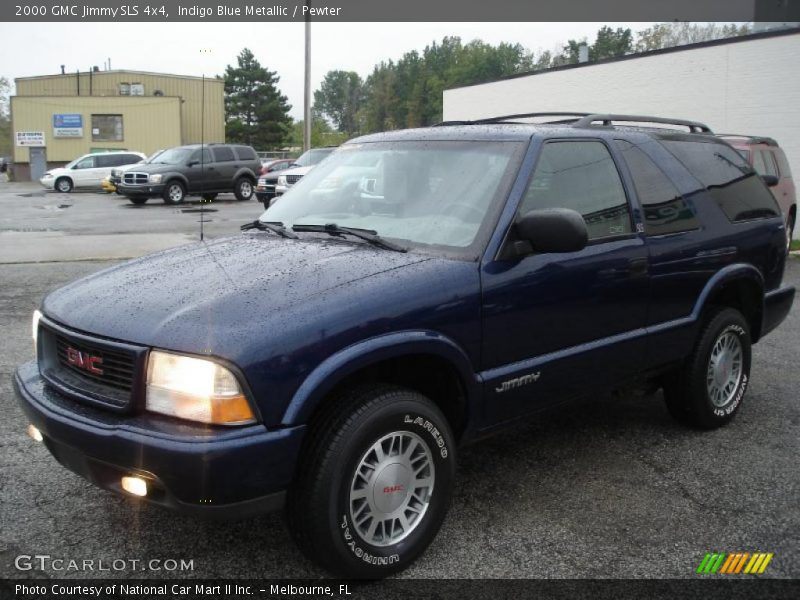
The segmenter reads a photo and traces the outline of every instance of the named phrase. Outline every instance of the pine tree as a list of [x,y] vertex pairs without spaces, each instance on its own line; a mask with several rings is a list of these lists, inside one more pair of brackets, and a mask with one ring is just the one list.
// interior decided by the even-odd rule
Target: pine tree
[[292,121],[289,115],[290,106],[285,95],[281,94],[277,86],[280,78],[274,72],[262,67],[251,51],[245,47],[237,57],[238,67],[227,66],[224,75],[225,85],[226,137],[228,142],[252,145],[259,150],[265,150],[282,146],[290,134]]

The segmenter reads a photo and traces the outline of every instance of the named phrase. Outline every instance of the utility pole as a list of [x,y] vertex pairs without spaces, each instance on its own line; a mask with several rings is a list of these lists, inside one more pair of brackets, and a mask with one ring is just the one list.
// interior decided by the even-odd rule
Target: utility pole
[[[310,11],[307,10],[305,24],[305,74],[304,97],[304,121],[303,144],[303,150],[306,151],[310,149],[311,145],[311,77],[310,73],[311,67],[311,34]],[[306,0],[305,5],[310,7],[310,0]]]

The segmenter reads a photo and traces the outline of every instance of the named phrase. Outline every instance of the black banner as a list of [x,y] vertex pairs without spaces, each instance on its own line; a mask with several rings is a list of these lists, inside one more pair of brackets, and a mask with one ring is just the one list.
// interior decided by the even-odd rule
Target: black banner
[[493,22],[512,21],[543,22],[566,21],[720,21],[743,22],[757,21],[786,22],[800,21],[800,0],[671,0],[667,1],[629,0],[463,0],[274,0],[261,3],[257,0],[87,0],[77,2],[66,0],[4,0],[0,5],[0,21],[33,22],[71,22],[248,21],[281,22],[308,20],[326,22]]
[[432,580],[392,579],[374,582],[359,582],[335,580],[123,580],[0,580],[0,598],[7,599],[34,599],[95,598],[104,600],[144,598],[170,600],[191,600],[213,598],[217,600],[268,600],[295,598],[354,600],[370,599],[391,600],[397,599],[520,600],[528,598],[581,599],[591,600],[628,598],[649,599],[668,599],[700,598],[704,600],[730,600],[760,598],[775,600],[793,600],[800,596],[800,582],[793,580],[741,578],[720,576],[706,577],[698,575],[697,579],[667,580]]

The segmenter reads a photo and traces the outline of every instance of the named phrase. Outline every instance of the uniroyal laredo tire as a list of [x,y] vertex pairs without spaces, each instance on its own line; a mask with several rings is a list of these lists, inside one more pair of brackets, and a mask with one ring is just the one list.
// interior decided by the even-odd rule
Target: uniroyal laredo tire
[[[432,401],[415,391],[388,385],[369,385],[353,389],[334,402],[315,420],[307,434],[308,443],[299,462],[298,474],[289,494],[287,516],[294,539],[305,555],[336,575],[351,578],[378,579],[408,567],[427,547],[438,532],[449,506],[455,473],[455,443],[448,422]],[[365,512],[374,516],[365,519]]]
[[681,368],[666,379],[664,386],[664,396],[670,414],[680,422],[703,429],[712,429],[720,427],[732,420],[741,407],[749,383],[751,360],[751,340],[749,326],[745,318],[738,310],[731,308],[715,308],[707,315],[694,350]]

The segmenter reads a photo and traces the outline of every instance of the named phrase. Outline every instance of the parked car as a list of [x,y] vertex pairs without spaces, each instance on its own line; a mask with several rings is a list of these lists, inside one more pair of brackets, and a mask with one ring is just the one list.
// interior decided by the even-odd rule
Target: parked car
[[98,188],[104,178],[110,176],[111,168],[138,163],[147,157],[143,153],[127,151],[108,152],[87,154],[69,163],[64,167],[48,170],[39,180],[43,187],[65,193],[71,192],[74,188]]
[[254,192],[256,177],[261,165],[255,150],[249,146],[229,144],[208,144],[203,146],[195,144],[173,148],[164,151],[147,164],[128,170],[122,174],[122,180],[117,187],[118,191],[136,204],[144,204],[150,198],[160,197],[168,204],[177,204],[183,202],[187,195],[199,195],[208,200],[213,200],[218,193],[233,192],[238,200],[250,200]]
[[296,163],[296,159],[279,159],[281,160],[271,161],[264,164],[258,179],[255,192],[257,200],[263,204],[265,208],[268,208],[271,201],[275,196],[275,187],[278,178],[281,173]]
[[783,150],[774,139],[767,137],[730,134],[717,134],[738,150],[753,167],[764,179],[781,208],[789,235],[787,239],[787,250],[790,245],[797,217],[796,190],[787,158]]
[[[706,430],[724,426],[741,411],[751,376],[751,348],[785,320],[796,291],[783,283],[786,229],[778,205],[759,176],[736,151],[697,122],[645,118],[672,126],[672,131],[596,124],[634,122],[641,117],[590,115],[562,125],[518,124],[511,118],[370,135],[349,142],[308,174],[285,201],[277,202],[238,236],[185,246],[112,267],[50,293],[33,316],[33,335],[38,358],[17,369],[13,382],[33,439],[43,441],[59,462],[103,488],[184,512],[240,517],[285,506],[293,538],[307,555],[339,576],[379,578],[404,569],[423,553],[443,522],[454,487],[458,447],[569,401],[598,398],[614,389],[646,382],[663,387],[667,409],[679,422]],[[331,175],[357,163],[364,169],[357,193]],[[490,481],[485,493],[497,493],[497,482]],[[749,410],[770,411],[769,402]]]
[[318,164],[332,153],[337,147],[324,147],[309,150],[298,158],[292,167],[279,174],[275,187],[275,197],[282,195],[293,185],[314,168]]
[[108,193],[116,192],[117,194],[121,193],[116,189],[122,178],[122,174],[126,171],[140,164],[148,164],[164,151],[163,149],[159,149],[142,161],[130,165],[126,165],[121,167],[113,168],[109,176],[101,182],[101,187]]
[[274,172],[285,170],[295,163],[296,159],[290,158],[286,158],[284,159],[272,159],[262,160],[262,167],[259,173],[262,176]]

